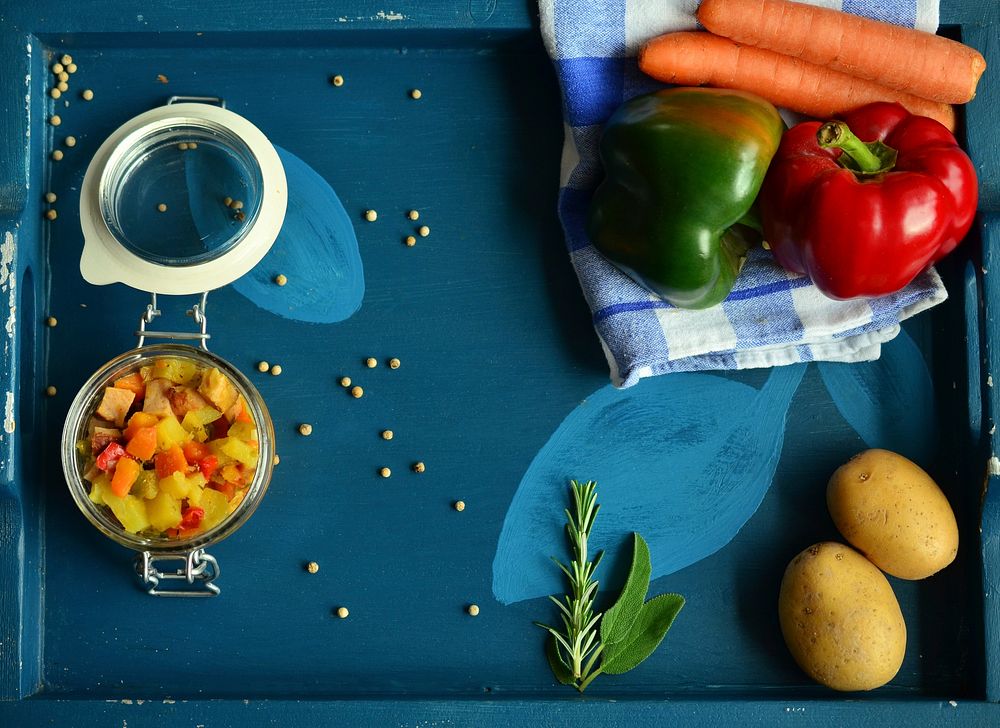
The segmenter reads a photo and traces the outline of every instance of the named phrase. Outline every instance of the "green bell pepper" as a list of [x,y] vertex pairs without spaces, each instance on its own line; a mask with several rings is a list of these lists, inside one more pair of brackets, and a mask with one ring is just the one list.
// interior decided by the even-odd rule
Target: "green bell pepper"
[[785,126],[773,105],[757,96],[739,91],[698,87],[668,89],[637,97],[623,104],[605,124],[599,148],[606,176],[592,198],[587,231],[596,248],[638,283],[679,308],[699,309],[717,305],[729,295],[750,246],[761,238],[754,204],[770,161],[777,149]]

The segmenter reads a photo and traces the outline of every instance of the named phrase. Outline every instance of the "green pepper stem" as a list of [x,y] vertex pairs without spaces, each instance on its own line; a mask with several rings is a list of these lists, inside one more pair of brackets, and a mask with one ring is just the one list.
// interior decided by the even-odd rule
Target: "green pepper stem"
[[885,165],[850,129],[847,124],[841,121],[828,121],[819,128],[816,135],[820,147],[825,149],[832,148],[839,148],[854,161],[861,172],[871,174],[879,171]]

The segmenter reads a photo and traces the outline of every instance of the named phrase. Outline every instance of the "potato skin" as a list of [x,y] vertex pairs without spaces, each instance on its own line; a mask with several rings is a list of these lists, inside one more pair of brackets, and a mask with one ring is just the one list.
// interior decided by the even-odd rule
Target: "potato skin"
[[947,498],[926,472],[905,457],[886,450],[872,449],[860,453],[835,471],[827,487],[827,504],[834,523],[845,539],[885,572],[902,579],[915,580],[926,578],[949,565],[956,557],[959,537],[956,519]]
[[870,690],[884,685],[896,675],[903,661],[906,642],[906,627],[897,600],[885,576],[863,556],[847,546],[833,542],[822,542],[807,548],[794,558],[785,571],[779,595],[779,620],[785,641],[796,662],[814,680],[835,690],[844,691]]

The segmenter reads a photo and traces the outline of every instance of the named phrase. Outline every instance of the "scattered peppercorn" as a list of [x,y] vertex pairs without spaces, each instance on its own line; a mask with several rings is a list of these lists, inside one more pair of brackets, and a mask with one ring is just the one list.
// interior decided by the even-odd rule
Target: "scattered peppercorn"
[[336,611],[337,616],[342,619],[346,619],[349,615],[349,610],[345,607],[339,607]]
[[89,101],[93,100],[94,96],[94,91],[87,89],[82,92],[81,96],[82,96],[83,100]]
[[51,154],[51,158],[56,161],[59,161],[63,159],[64,155],[63,151],[56,149]]
[[341,87],[344,83],[344,79],[342,75],[337,74],[333,76],[330,80],[331,84],[336,87]]
[[68,91],[68,84],[64,81],[59,81],[56,87],[59,91],[64,92]]
[[410,97],[415,100],[422,98],[422,93],[420,89],[413,89],[410,93]]
[[56,87],[52,87],[49,92],[51,98],[55,99],[59,99],[61,96],[61,91]]
[[398,358],[391,358],[388,363],[389,367],[394,370],[399,368],[402,364]]
[[414,247],[416,243],[416,239],[413,235],[408,235],[404,240],[405,245],[409,247]]
[[350,377],[345,377],[340,378],[339,384],[343,387],[348,387],[351,385],[351,381]]
[[67,82],[69,78],[69,74],[67,72],[63,71],[57,74],[57,79],[61,82]]
[[197,149],[197,145],[198,146],[196,142],[189,142],[189,144],[188,145],[191,150]]
[[351,395],[355,398],[360,398],[363,396],[364,392],[363,388],[359,386],[354,386],[351,390]]
[[65,66],[70,65],[73,61],[72,56],[68,54],[61,55],[60,62]]
[[270,369],[270,373],[274,376],[279,376],[282,372],[282,367],[279,365],[273,365]]
[[156,80],[161,83],[166,84],[170,81],[169,80],[164,74],[159,74],[156,76]]
[[74,136],[67,136],[64,141],[64,143],[66,146],[71,148],[76,146],[77,141]]
[[384,440],[392,440],[394,435],[393,430],[386,430],[382,431],[381,435]]
[[76,64],[75,63],[71,63],[66,66],[66,70],[71,74],[75,74],[77,72],[78,68]]
[[414,209],[408,211],[407,214],[408,219],[416,221],[415,220],[419,219],[419,211]]
[[179,142],[177,146],[179,150],[184,151],[188,150],[189,146],[190,145],[186,142]]
[[59,321],[54,317],[50,316],[45,320],[46,326],[51,328],[56,327]]
[[412,468],[415,473],[421,473],[425,472],[426,468],[425,464],[421,460],[413,464]]
[[233,209],[237,211],[243,209],[244,205],[243,201],[239,200],[233,200],[230,206]]
[[53,64],[51,68],[52,74],[57,75],[64,71],[64,66],[58,61]]
[[49,220],[55,220],[58,215],[56,209],[51,209],[45,212],[45,217]]
[[223,201],[224,203],[227,207],[231,207],[231,206],[233,202],[233,198],[226,196]]
[[372,222],[377,221],[377,211],[373,209],[369,209],[364,212],[364,217],[367,221]]
[[45,201],[50,204],[56,202],[57,198],[56,194],[52,192],[47,192],[44,197]]
[[312,574],[316,574],[319,570],[319,565],[316,561],[311,561],[306,564],[306,569],[308,573]]
[[388,478],[391,476],[391,472],[390,468],[386,467],[382,467],[379,471],[380,476],[383,478]]
[[467,608],[467,612],[470,616],[474,617],[479,615],[480,609],[478,605],[474,604],[470,604]]
[[375,368],[377,365],[377,361],[374,357],[370,357],[365,360],[366,367],[371,368]]
[[58,115],[52,115],[49,120],[49,123],[53,126],[59,126],[61,123],[61,117]]
[[459,512],[465,511],[465,505],[464,501],[459,500],[454,503],[454,509]]
[[301,435],[306,436],[311,436],[313,429],[312,424],[304,423],[299,425],[298,430]]
[[427,237],[430,233],[430,228],[425,225],[418,228],[418,234],[422,237]]
[[287,283],[287,277],[283,274],[279,274],[275,277],[274,282],[279,286],[285,286]]
[[50,397],[54,397],[57,393],[57,389],[55,386],[49,385],[45,391],[46,396]]
[[280,457],[276,454],[275,454],[272,461],[274,466],[276,466],[281,463],[280,462]]
[[268,362],[263,360],[257,363],[257,367],[258,371],[262,373],[269,371],[270,366]]
[[167,205],[164,203],[159,203],[157,206],[157,210],[162,213],[167,211]]
[[245,220],[245,215],[242,211],[238,211],[234,216],[237,221],[241,222]]

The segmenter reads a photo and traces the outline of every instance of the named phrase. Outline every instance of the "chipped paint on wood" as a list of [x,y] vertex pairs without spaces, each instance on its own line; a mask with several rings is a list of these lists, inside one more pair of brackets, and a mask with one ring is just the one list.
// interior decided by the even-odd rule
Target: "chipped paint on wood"
[[16,425],[14,417],[15,400],[13,392],[7,391],[6,396],[3,427],[5,432],[12,435],[15,430]]

